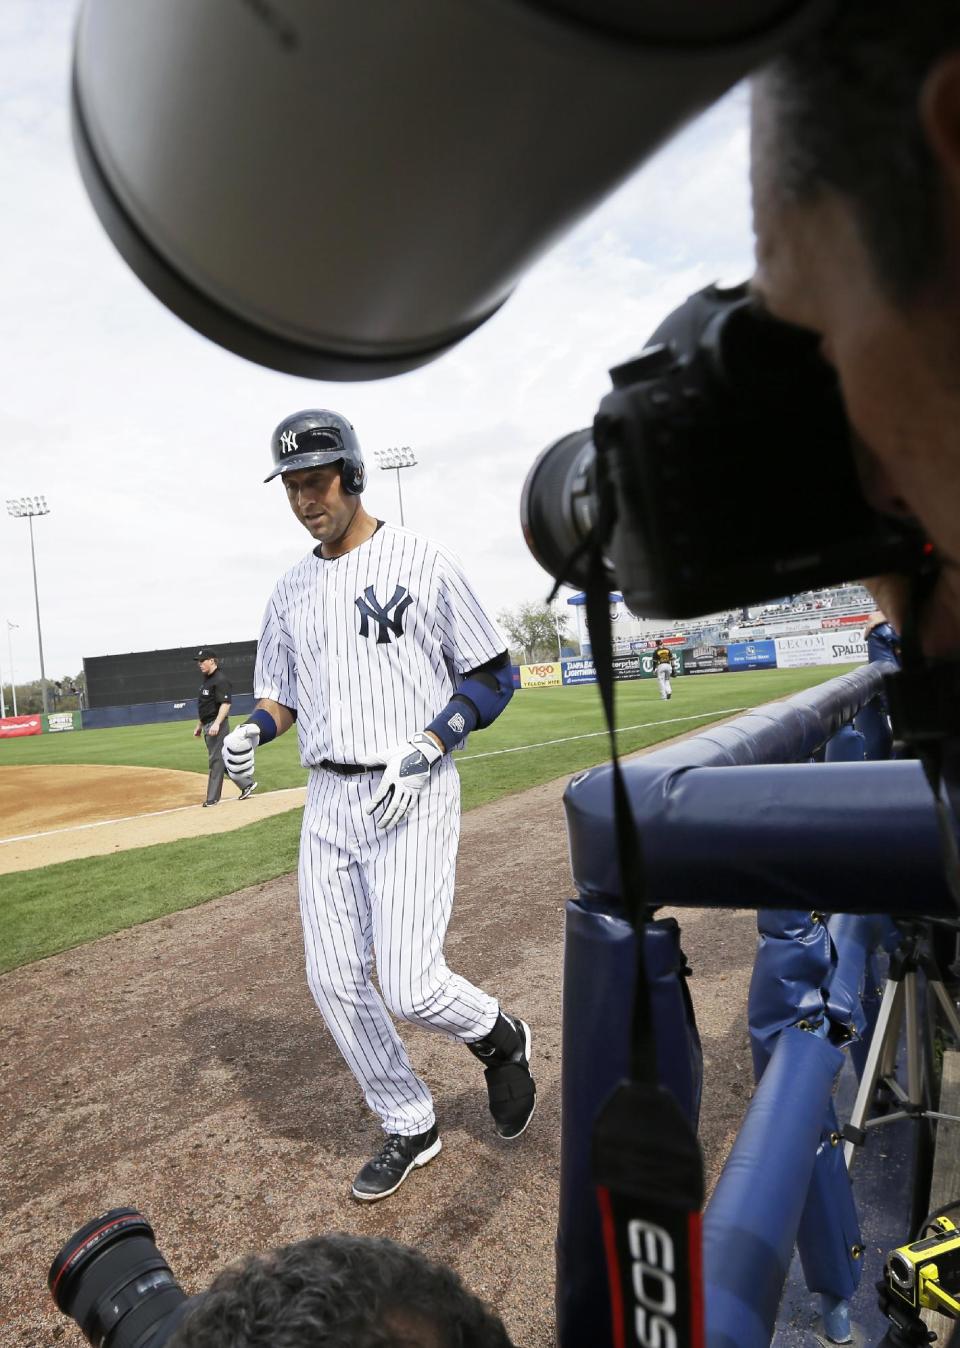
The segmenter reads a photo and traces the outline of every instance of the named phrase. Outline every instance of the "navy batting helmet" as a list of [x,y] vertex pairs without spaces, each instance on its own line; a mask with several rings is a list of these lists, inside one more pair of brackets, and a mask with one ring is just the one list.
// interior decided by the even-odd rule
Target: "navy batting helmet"
[[351,423],[335,412],[325,409],[311,409],[288,415],[274,430],[271,440],[274,467],[265,482],[280,474],[342,461],[341,479],[345,493],[360,495],[366,486],[366,472],[358,439]]

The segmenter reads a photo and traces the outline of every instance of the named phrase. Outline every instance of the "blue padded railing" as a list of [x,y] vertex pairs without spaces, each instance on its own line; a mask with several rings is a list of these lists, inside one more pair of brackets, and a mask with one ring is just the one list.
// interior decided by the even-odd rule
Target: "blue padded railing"
[[[924,914],[954,911],[941,869],[939,840],[930,792],[918,763],[863,761],[889,751],[889,729],[876,704],[883,683],[880,667],[868,666],[622,765],[641,844],[649,904],[781,911],[781,928],[796,913],[902,913],[921,896]],[[709,1348],[759,1348],[769,1342],[798,1227],[834,1223],[836,1251],[849,1250],[855,1219],[839,1148],[817,1161],[832,1114],[829,1095],[843,1055],[818,1030],[788,1029],[789,1017],[769,1037],[757,1062],[764,1074],[705,1217],[704,1274]],[[635,935],[623,915],[612,804],[612,770],[609,765],[576,776],[565,792],[572,869],[578,897],[568,903],[564,975],[561,1184],[557,1247],[557,1323],[560,1348],[600,1348],[612,1342],[599,1218],[590,1177],[590,1141],[595,1114],[627,1070]],[[695,1125],[700,1107],[700,1053],[676,923],[659,921],[645,930],[645,950],[654,992],[658,1068]],[[859,1274],[825,1242],[823,1257],[809,1256],[815,1279],[839,1305],[849,1294]],[[848,984],[868,957],[872,917],[840,926]],[[851,1009],[846,988],[845,1014],[866,1024],[871,1012]],[[834,740],[828,763],[809,761]],[[912,879],[907,895],[901,882],[905,867]]]

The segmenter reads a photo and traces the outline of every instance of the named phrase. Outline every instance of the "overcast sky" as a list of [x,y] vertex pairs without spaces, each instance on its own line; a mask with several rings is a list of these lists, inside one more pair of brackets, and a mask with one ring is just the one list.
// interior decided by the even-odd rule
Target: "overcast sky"
[[[526,470],[543,445],[588,422],[609,384],[606,369],[636,351],[663,317],[690,293],[714,279],[739,280],[751,269],[745,97],[739,89],[688,129],[533,269],[501,312],[451,353],[420,371],[382,382],[334,385],[266,371],[211,344],[164,309],[123,264],[95,218],[75,168],[70,141],[67,90],[74,0],[4,0],[0,8],[0,240],[4,299],[0,321],[0,499],[44,493],[52,513],[34,521],[46,672],[51,678],[79,671],[84,656],[253,638],[275,578],[311,546],[275,484],[265,487],[271,429],[286,413],[307,406],[332,406],[353,420],[372,469],[365,504],[374,514],[398,522],[396,474],[375,470],[372,450],[412,445],[421,464],[403,473],[405,523],[453,546],[492,611],[545,597],[550,582],[527,552],[518,526],[518,501]],[[27,522],[0,512],[0,669],[9,681],[5,618],[15,623],[12,654],[18,683],[39,676]]]

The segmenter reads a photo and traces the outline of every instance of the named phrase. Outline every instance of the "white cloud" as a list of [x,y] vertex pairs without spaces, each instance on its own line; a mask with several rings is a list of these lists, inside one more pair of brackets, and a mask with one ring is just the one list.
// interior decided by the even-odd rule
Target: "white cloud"
[[[0,256],[4,257],[0,413],[0,497],[45,492],[53,513],[35,523],[46,668],[51,676],[78,670],[84,655],[252,637],[273,581],[308,545],[275,485],[260,484],[269,466],[268,435],[276,421],[299,406],[330,405],[351,416],[367,449],[410,444],[421,462],[402,477],[406,523],[453,545],[493,610],[545,595],[550,582],[527,552],[518,527],[518,501],[526,470],[542,446],[590,420],[609,383],[606,369],[636,351],[667,312],[709,280],[746,275],[750,264],[744,99],[738,91],[688,130],[534,267],[500,314],[431,367],[380,384],[323,384],[260,369],[210,344],[168,313],[129,272],[96,222],[73,163],[67,112],[72,12],[61,0],[5,0],[0,58]],[[39,673],[26,523],[0,514],[0,616],[19,622],[15,650],[18,679]],[[396,477],[371,465],[368,509],[396,520]]]

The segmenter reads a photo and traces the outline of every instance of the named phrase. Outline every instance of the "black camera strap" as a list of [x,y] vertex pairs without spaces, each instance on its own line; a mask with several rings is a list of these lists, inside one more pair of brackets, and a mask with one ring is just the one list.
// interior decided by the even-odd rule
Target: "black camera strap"
[[601,1217],[610,1288],[614,1348],[649,1348],[653,1344],[683,1348],[702,1348],[704,1341],[701,1250],[701,1211],[704,1194],[702,1154],[693,1127],[670,1092],[659,1084],[654,1023],[645,955],[644,928],[652,913],[647,898],[640,836],[636,827],[617,753],[609,581],[600,540],[606,535],[601,522],[591,536],[586,608],[594,662],[611,745],[614,814],[623,907],[634,930],[636,951],[629,1079],[620,1082],[599,1112],[592,1137],[593,1169]]

